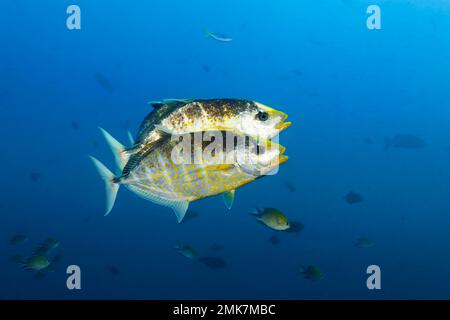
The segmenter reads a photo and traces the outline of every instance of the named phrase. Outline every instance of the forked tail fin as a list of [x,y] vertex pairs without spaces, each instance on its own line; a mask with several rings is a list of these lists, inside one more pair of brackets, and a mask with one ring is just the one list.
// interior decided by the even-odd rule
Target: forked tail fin
[[118,190],[120,185],[116,182],[114,182],[115,175],[104,165],[100,161],[93,157],[89,156],[96,168],[105,183],[106,199],[106,211],[105,216],[109,214],[112,209],[114,205]]
[[129,154],[126,153],[125,148],[121,143],[117,141],[114,137],[105,130],[103,128],[99,127],[101,131],[112,151],[114,155],[116,164],[120,170],[120,174],[122,171],[129,159]]

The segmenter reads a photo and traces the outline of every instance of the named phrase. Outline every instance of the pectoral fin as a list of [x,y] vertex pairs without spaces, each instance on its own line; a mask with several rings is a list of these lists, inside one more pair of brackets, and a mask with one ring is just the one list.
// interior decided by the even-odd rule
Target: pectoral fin
[[230,210],[233,204],[235,196],[235,190],[231,190],[231,191],[226,192],[222,194],[224,203],[226,207]]

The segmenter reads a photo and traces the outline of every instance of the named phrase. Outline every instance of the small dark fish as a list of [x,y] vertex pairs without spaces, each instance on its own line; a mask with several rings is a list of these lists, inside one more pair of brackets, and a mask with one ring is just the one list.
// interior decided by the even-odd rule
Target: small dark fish
[[366,137],[363,141],[365,144],[370,145],[374,144],[374,142],[370,137]]
[[303,74],[303,72],[297,69],[295,69],[291,72],[296,76],[302,76]]
[[197,218],[199,215],[199,213],[198,212],[193,210],[189,210],[186,214],[181,223],[185,223],[187,221],[193,220]]
[[91,218],[90,216],[85,216],[87,217],[83,218],[82,223],[85,224],[89,223]]
[[294,184],[290,181],[286,181],[285,184],[286,188],[291,192],[295,192],[296,190],[296,188]]
[[37,280],[41,280],[45,278],[46,274],[46,272],[41,271],[37,271],[39,272],[35,273],[33,277]]
[[99,148],[100,145],[98,141],[96,140],[92,140],[92,144],[95,148]]
[[426,147],[426,142],[420,137],[409,134],[398,134],[393,137],[392,138],[388,137],[385,138],[385,148],[387,149],[391,148],[410,149],[420,149]]
[[317,39],[310,37],[309,36],[309,41],[312,45],[317,46],[324,46],[324,42],[321,41]]
[[96,75],[95,73],[95,78],[98,84],[105,90],[110,93],[111,93],[114,91],[112,86],[110,82],[104,75],[97,73]]
[[30,174],[29,181],[34,182],[36,182],[40,180],[41,178],[41,174],[37,172],[33,172]]
[[76,121],[72,121],[71,126],[74,130],[76,130],[80,128],[80,126],[78,122]]
[[298,233],[302,231],[304,228],[304,224],[298,221],[290,221],[290,228],[285,231],[293,233]]
[[28,237],[22,234],[15,234],[10,238],[9,243],[12,245],[17,245],[22,244],[28,240]]
[[274,235],[275,236],[271,236],[269,239],[269,242],[273,245],[278,245],[280,242],[280,238]]
[[188,62],[189,60],[186,58],[179,58],[174,61],[178,64],[184,64]]
[[209,249],[216,252],[221,251],[224,249],[224,246],[218,243],[215,243],[209,247]]
[[344,198],[344,199],[347,203],[351,205],[353,204],[360,203],[364,201],[364,198],[359,194],[352,191],[350,191]]
[[59,246],[60,242],[58,240],[51,238],[49,238],[47,239],[35,249],[33,254],[39,256],[47,256],[50,252],[51,251]]
[[226,267],[227,265],[226,261],[221,258],[209,256],[210,257],[203,257],[198,259],[198,261],[204,264],[208,267],[212,269],[222,269]]
[[324,278],[322,271],[317,267],[315,266],[309,266],[307,267],[302,267],[302,269],[300,272],[304,277],[306,279],[313,281],[318,281]]
[[365,249],[370,248],[374,246],[374,242],[368,238],[366,237],[360,237],[356,239],[354,243],[355,247],[360,248],[361,248]]
[[207,65],[203,65],[202,68],[203,71],[207,73],[211,72],[211,68]]
[[117,267],[113,266],[110,266],[107,268],[110,273],[115,276],[119,275],[120,273],[119,269]]

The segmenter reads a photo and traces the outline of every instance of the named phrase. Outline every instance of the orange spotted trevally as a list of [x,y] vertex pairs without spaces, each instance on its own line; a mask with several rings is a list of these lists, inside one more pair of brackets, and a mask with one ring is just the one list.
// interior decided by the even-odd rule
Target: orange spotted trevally
[[215,130],[230,131],[238,134],[261,137],[269,139],[275,137],[282,131],[290,126],[292,122],[285,122],[288,116],[283,112],[269,107],[258,102],[241,99],[172,99],[149,103],[154,107],[141,124],[136,138],[131,148],[125,148],[116,154],[116,162],[126,172],[131,170],[140,160],[144,156],[151,151],[158,142],[166,135],[178,135],[192,132],[211,131]]
[[[216,195],[222,194],[227,207],[231,209],[236,189],[276,170],[279,165],[287,161],[284,147],[270,140],[237,135],[233,133],[221,131],[211,131],[207,132],[192,133],[176,137],[165,136],[152,151],[143,156],[131,170],[115,175],[98,160],[90,157],[105,182],[107,199],[106,215],[112,210],[119,187],[123,185],[138,195],[150,201],[173,209],[177,217],[178,223],[182,221],[190,202]],[[123,149],[122,145],[110,135],[102,129],[103,133],[117,155]],[[200,142],[196,141],[196,136],[200,135]]]

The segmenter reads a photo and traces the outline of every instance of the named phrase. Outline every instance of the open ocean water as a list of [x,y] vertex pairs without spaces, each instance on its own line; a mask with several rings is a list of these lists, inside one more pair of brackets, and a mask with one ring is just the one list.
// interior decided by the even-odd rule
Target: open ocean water
[[[47,1],[3,0],[0,5],[0,141],[1,145],[0,222],[0,299],[450,299],[450,37],[450,2],[443,0],[327,0],[137,1],[101,0]],[[105,187],[87,155],[93,155],[113,168],[113,157],[97,126],[105,128],[120,141],[128,145],[127,130],[135,135],[142,120],[152,109],[146,102],[168,98],[240,98],[254,100],[287,113],[293,124],[279,136],[289,158],[276,175],[264,177],[237,190],[233,208],[229,211],[218,196],[191,203],[185,220],[179,224],[170,209],[144,200],[122,187],[112,213],[105,217]],[[258,222],[250,213],[254,207],[280,209],[296,227],[291,232],[275,231]],[[49,237],[57,244],[43,252],[53,267],[42,272],[22,270],[20,263],[28,261],[36,248],[48,247]],[[81,290],[67,290],[68,265],[78,265],[81,271]],[[368,290],[367,283],[367,266],[379,265],[381,289]],[[67,29],[68,5],[80,7],[81,29]],[[367,27],[368,6],[375,5],[381,10],[381,30]],[[173,248],[178,244],[191,245],[201,258],[188,259]],[[310,265],[320,270],[321,279],[310,279],[300,272]],[[228,35],[232,41],[205,36],[206,32]]]

